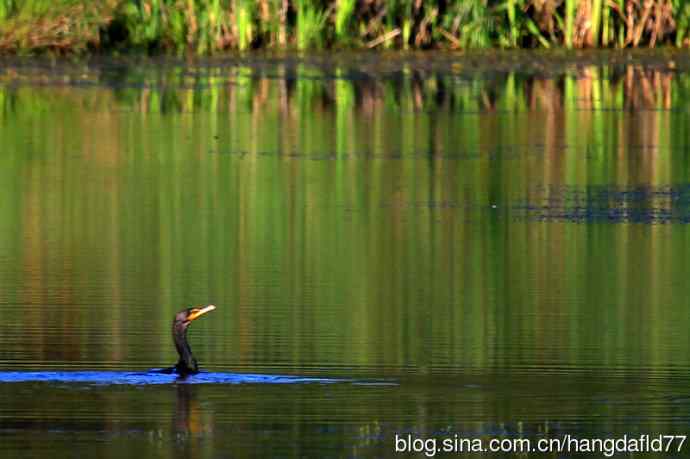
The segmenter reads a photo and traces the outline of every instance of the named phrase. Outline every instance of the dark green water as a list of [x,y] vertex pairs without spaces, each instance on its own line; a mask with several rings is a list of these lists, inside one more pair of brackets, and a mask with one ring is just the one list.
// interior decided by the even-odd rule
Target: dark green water
[[[173,313],[188,305],[213,303],[219,308],[191,326],[190,341],[204,371],[351,379],[338,383],[138,384],[74,381],[0,382],[0,451],[7,457],[394,457],[396,434],[441,440],[456,435],[473,438],[617,438],[623,435],[687,434],[690,427],[690,281],[690,73],[684,56],[492,56],[419,55],[406,58],[355,55],[341,58],[227,60],[196,63],[109,61],[73,64],[35,60],[0,62],[0,381],[4,372],[106,371],[129,372],[173,364],[177,357],[169,335]],[[677,451],[655,456],[690,456],[690,444]]]

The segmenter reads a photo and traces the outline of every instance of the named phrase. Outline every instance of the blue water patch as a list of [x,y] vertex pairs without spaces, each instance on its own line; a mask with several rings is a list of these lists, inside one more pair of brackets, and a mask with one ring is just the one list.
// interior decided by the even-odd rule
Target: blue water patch
[[197,374],[184,377],[174,374],[167,374],[154,371],[146,372],[89,371],[54,371],[42,372],[18,371],[16,372],[0,372],[0,383],[43,382],[78,383],[113,385],[150,385],[179,383],[190,384],[328,384],[342,382],[355,382],[345,379],[309,377],[284,375],[250,374],[236,373],[201,372]]

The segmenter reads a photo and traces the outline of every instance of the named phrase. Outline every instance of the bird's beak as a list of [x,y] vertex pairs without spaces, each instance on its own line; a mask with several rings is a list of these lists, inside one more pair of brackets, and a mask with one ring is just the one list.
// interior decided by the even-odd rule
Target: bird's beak
[[202,308],[197,308],[193,310],[187,318],[189,322],[193,321],[205,314],[216,309],[217,308],[213,305],[209,305]]

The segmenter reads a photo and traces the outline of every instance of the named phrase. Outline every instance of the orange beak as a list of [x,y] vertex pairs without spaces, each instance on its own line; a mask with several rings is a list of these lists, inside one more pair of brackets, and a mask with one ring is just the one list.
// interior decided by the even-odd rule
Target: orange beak
[[194,308],[187,318],[188,321],[193,321],[205,314],[216,309],[217,308],[213,305],[209,305],[202,308]]

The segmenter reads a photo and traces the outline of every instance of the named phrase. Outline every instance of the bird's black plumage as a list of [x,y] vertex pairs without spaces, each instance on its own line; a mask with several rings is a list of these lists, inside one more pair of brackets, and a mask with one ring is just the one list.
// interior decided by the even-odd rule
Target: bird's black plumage
[[172,326],[172,332],[174,344],[179,355],[179,359],[176,365],[165,370],[166,373],[176,373],[182,376],[185,376],[198,373],[199,370],[198,363],[191,350],[191,348],[187,340],[187,330],[192,321],[215,309],[215,305],[210,305],[203,307],[195,307],[186,309],[179,312],[175,315]]

